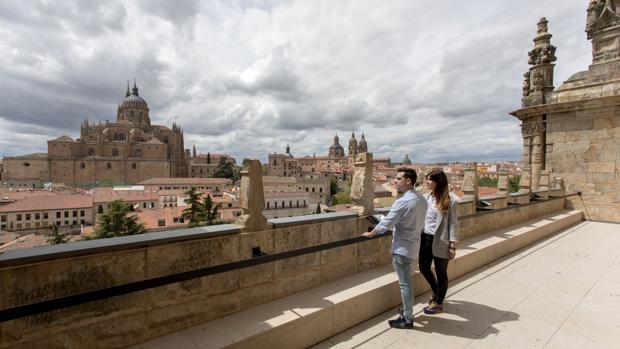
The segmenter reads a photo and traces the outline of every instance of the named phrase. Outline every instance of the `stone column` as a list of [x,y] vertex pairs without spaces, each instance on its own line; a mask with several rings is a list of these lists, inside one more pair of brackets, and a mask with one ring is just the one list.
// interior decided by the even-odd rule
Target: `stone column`
[[372,214],[374,207],[374,183],[372,178],[373,170],[373,158],[372,153],[362,153],[358,155],[354,164],[354,171],[350,195],[355,204],[353,209],[360,214],[367,215]]
[[520,188],[519,192],[524,193],[528,193],[526,194],[530,195],[532,191],[531,188],[531,166],[529,165],[525,165],[522,170],[520,182]]
[[477,161],[472,163],[468,163],[465,169],[463,182],[462,187],[464,194],[463,200],[472,200],[476,203],[479,199],[478,190],[478,180]]
[[499,195],[507,197],[511,196],[510,195],[509,183],[509,179],[508,172],[504,169],[502,169],[499,174],[497,187],[499,190]]
[[263,210],[265,205],[264,192],[262,177],[262,167],[259,160],[249,160],[247,170],[241,171],[240,205],[242,209],[242,215],[237,217],[236,224],[243,226],[242,231],[247,232],[267,230],[267,221],[263,214]]
[[550,171],[548,170],[541,170],[539,182],[539,188],[537,192],[539,196],[548,200],[550,188]]
[[541,171],[545,169],[545,159],[546,151],[545,147],[546,143],[545,130],[545,125],[541,117],[537,117],[538,120],[535,120],[532,125],[531,152],[531,190],[535,192],[539,190],[540,186],[539,182],[541,174]]

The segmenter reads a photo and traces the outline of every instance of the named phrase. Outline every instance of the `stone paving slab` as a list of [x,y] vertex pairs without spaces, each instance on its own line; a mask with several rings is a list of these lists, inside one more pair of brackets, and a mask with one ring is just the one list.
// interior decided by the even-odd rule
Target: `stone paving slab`
[[586,221],[567,229],[451,282],[443,314],[432,316],[423,314],[422,309],[430,295],[426,294],[416,298],[414,306],[414,330],[397,330],[388,328],[387,320],[395,317],[396,309],[381,314],[314,346],[315,349],[330,348],[589,348],[620,348],[620,224]]

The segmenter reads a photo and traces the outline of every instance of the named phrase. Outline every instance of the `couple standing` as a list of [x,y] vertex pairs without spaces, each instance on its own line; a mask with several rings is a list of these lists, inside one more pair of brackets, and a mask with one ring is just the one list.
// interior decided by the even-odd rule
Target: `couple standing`
[[[433,291],[433,296],[423,311],[427,314],[436,314],[443,311],[443,303],[448,287],[447,269],[449,260],[455,257],[457,235],[457,203],[450,196],[446,174],[440,170],[433,171],[426,176],[426,186],[431,191],[423,196],[413,189],[418,176],[414,169],[401,168],[394,179],[396,188],[400,196],[393,204],[389,213],[372,231],[361,235],[370,237],[393,230],[392,247],[393,264],[399,280],[402,300],[402,305],[399,318],[387,321],[392,328],[413,328],[413,317],[412,308],[414,295],[411,280],[411,264],[418,253],[419,268]],[[430,269],[433,262],[435,263],[435,273]]]

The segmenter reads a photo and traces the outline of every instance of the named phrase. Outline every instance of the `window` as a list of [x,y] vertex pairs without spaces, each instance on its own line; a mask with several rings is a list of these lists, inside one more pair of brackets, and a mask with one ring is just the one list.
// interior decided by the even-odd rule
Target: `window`
[[165,219],[158,219],[158,225],[159,227],[163,227],[166,226],[166,222]]
[[321,193],[323,192],[323,188],[321,186],[319,189],[320,194]]
[[6,215],[2,215],[1,217],[0,215],[0,220],[1,222],[5,222],[7,221],[7,217]]
[[111,169],[112,165],[111,167],[111,163],[108,162],[107,165],[107,169]]
[[303,202],[303,207],[307,207],[307,204],[305,199]]
[[80,217],[84,217],[85,215],[85,211],[84,210],[80,210]]
[[166,136],[163,137],[163,142],[167,144],[169,141],[168,137]]
[[16,229],[21,229],[22,228],[22,224],[21,223],[17,223],[16,225]]
[[95,150],[91,148],[88,150],[88,155],[90,156],[94,156],[95,154]]
[[22,219],[22,215],[21,214],[17,214],[16,220],[19,221],[23,220]]
[[61,212],[56,212],[56,218],[61,218]]
[[46,212],[43,213],[43,218],[46,219],[48,219],[48,213]]
[[83,219],[81,219],[80,222],[81,225],[84,225],[85,224],[85,220]]
[[85,164],[86,163],[82,162],[80,164],[80,169],[85,169]]
[[69,217],[69,211],[64,211],[64,217],[67,218]]
[[72,213],[73,218],[74,217],[77,217],[77,210],[74,210]]
[[312,188],[312,192],[314,193],[315,192],[315,188],[313,186]]
[[141,149],[137,149],[134,153],[135,157],[142,157],[143,155],[143,153]]
[[137,169],[137,167],[136,163],[132,163],[132,169]]
[[271,203],[267,202],[266,207],[268,209],[270,209],[270,204]]
[[75,225],[77,225],[77,220],[73,220],[72,224]]
[[[99,213],[103,213],[103,209],[102,205],[98,205],[98,206],[97,212]],[[59,217],[60,216],[56,217],[59,218]]]
[[115,157],[119,155],[119,152],[117,148],[113,148],[112,152],[112,156],[116,156]]
[[40,213],[35,213],[35,220],[39,220],[40,218]]

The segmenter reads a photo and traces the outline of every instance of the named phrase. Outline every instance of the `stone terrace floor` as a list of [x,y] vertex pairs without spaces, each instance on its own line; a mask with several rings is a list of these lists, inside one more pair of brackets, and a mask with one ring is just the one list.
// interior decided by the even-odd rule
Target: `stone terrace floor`
[[313,348],[608,348],[620,348],[620,224],[585,221],[451,282],[443,314],[433,316],[425,315],[421,309],[430,296],[426,294],[416,298],[414,309],[414,330],[390,330],[386,320],[395,317],[396,309],[386,312],[314,346]]

